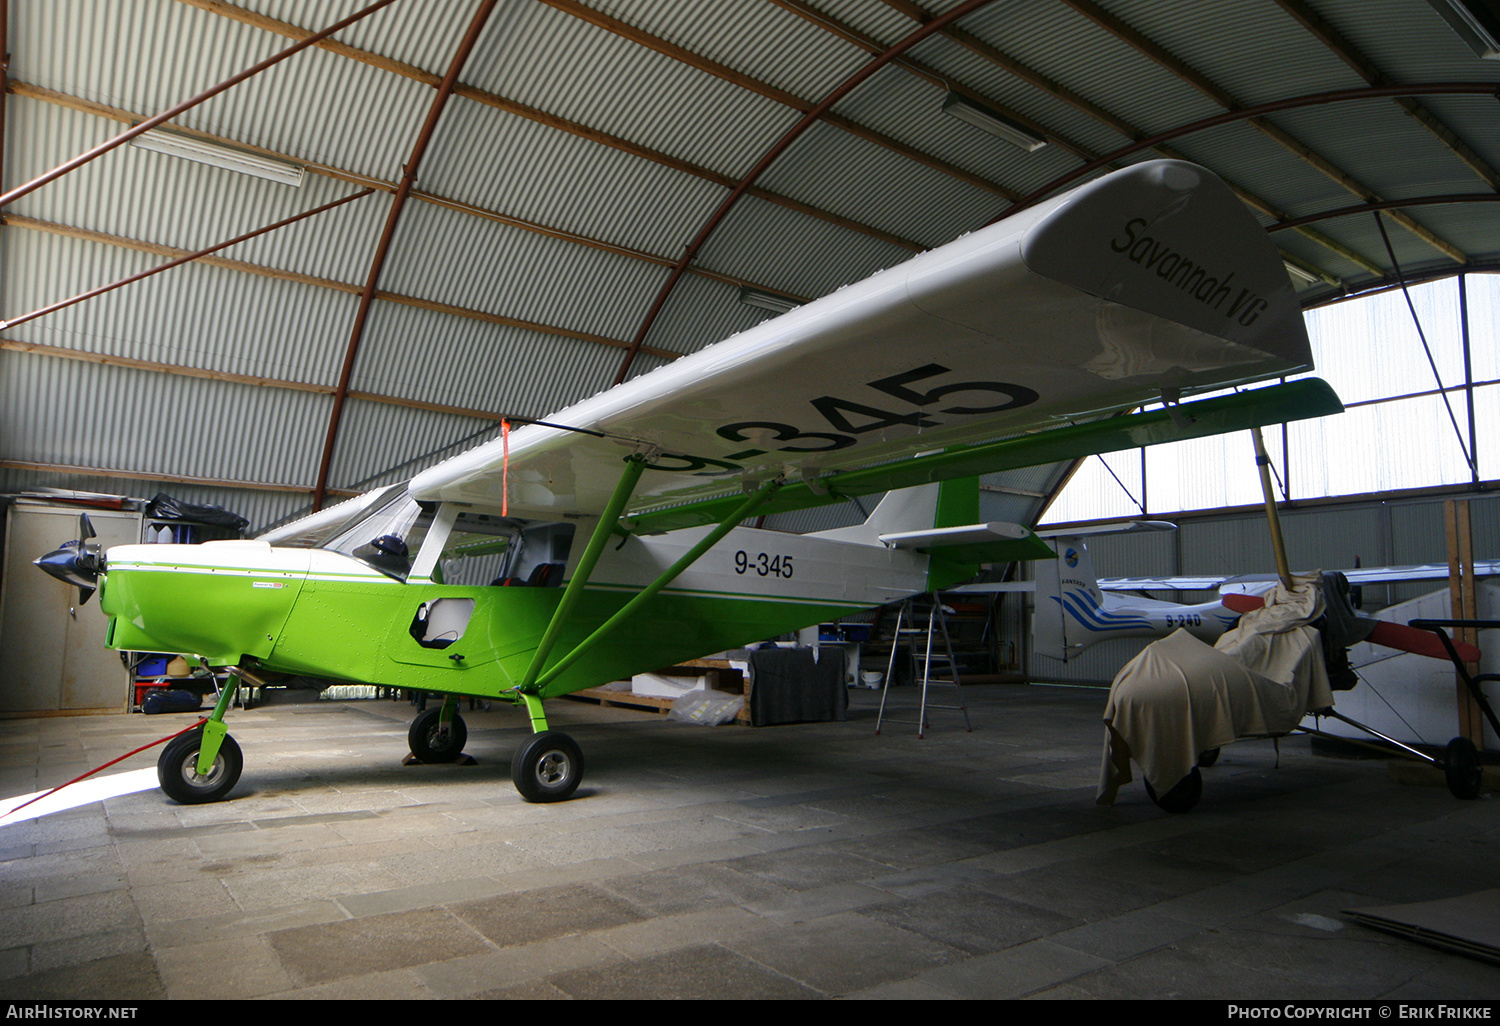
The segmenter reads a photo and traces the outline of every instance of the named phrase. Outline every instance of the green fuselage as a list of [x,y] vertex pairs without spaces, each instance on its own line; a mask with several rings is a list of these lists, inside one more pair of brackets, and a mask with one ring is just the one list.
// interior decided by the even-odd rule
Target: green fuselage
[[[564,593],[561,587],[469,587],[399,581],[374,574],[343,556],[241,543],[239,550],[202,546],[131,546],[112,550],[100,602],[110,620],[107,645],[121,650],[183,653],[219,666],[252,662],[276,672],[481,697],[502,697],[521,684]],[[706,571],[650,598],[624,624],[533,693],[546,699],[839,618],[926,586],[925,556],[916,564],[872,547],[781,535],[776,542],[795,581],[757,573],[755,551],[740,571],[733,561],[747,543],[742,537],[705,555]],[[581,595],[560,631],[548,665],[572,650],[640,590],[639,583],[603,572]],[[444,647],[424,646],[412,632],[419,608],[440,599],[471,600],[475,605],[460,638]],[[866,588],[828,583],[851,573],[848,549],[875,563],[892,562]]]

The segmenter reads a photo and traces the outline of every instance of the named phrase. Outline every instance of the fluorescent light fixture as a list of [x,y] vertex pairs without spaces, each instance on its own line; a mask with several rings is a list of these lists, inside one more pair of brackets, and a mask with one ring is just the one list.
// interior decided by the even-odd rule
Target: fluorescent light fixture
[[1294,283],[1299,282],[1310,284],[1316,284],[1322,280],[1320,277],[1301,267],[1289,261],[1283,261],[1285,267],[1290,276],[1294,279]]
[[789,297],[779,294],[746,286],[739,288],[738,299],[743,304],[767,310],[780,314],[788,312],[799,307],[804,304]]
[[1032,152],[1046,145],[1046,141],[1011,119],[958,93],[949,91],[942,104],[943,112],[990,133],[1027,152]]
[[1480,58],[1495,60],[1500,60],[1500,5],[1493,0],[1427,0],[1433,8]]
[[301,186],[305,172],[303,167],[175,133],[160,131],[149,131],[131,140],[131,145],[146,150],[170,155],[295,187]]

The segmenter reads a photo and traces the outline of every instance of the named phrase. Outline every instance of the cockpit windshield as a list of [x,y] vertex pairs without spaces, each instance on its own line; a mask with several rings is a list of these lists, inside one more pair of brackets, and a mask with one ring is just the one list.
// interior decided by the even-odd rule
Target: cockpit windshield
[[320,547],[349,556],[391,577],[404,582],[410,574],[413,559],[432,524],[437,507],[436,503],[420,503],[403,492],[391,501],[365,513]]

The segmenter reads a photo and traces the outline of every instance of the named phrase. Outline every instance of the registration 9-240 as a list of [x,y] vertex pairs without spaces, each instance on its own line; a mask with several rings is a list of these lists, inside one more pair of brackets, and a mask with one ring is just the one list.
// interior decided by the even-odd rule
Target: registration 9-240
[[751,554],[739,549],[734,556],[736,573],[741,575],[752,572],[762,577],[773,576],[789,579],[793,578],[793,556],[763,553]]

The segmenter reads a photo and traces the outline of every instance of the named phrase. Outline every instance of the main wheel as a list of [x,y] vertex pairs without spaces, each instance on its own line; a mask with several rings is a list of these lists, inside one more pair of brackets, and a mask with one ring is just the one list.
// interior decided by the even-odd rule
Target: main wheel
[[1477,798],[1480,792],[1482,770],[1474,744],[1465,737],[1455,737],[1448,743],[1444,768],[1447,785],[1451,793],[1458,799],[1469,800]]
[[1144,780],[1145,788],[1151,800],[1166,812],[1177,814],[1189,812],[1200,800],[1202,793],[1202,778],[1200,770],[1195,766],[1190,773],[1163,794],[1158,795],[1149,780]]
[[582,779],[584,764],[580,748],[568,735],[553,730],[533,735],[515,754],[512,761],[512,778],[517,789],[526,801],[539,803],[562,801],[571,796]]
[[466,726],[462,718],[455,712],[445,736],[442,732],[440,720],[441,708],[432,708],[419,713],[410,726],[408,739],[411,753],[424,763],[443,763],[455,761],[462,752],[467,740]]
[[158,760],[158,777],[161,788],[169,797],[182,804],[199,804],[217,801],[225,797],[238,781],[244,764],[240,748],[231,736],[225,735],[212,767],[207,775],[197,774],[197,763],[203,740],[203,730],[201,726],[179,736],[167,744]]

